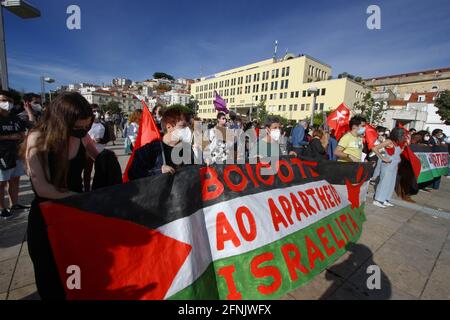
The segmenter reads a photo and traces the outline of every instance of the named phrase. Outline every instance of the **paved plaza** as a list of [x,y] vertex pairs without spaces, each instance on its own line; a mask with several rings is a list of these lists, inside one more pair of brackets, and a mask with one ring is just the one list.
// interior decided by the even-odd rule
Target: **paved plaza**
[[[360,241],[335,263],[306,285],[284,296],[284,299],[450,299],[450,179],[443,177],[440,191],[428,193],[421,192],[415,197],[416,205],[396,199],[394,208],[382,209],[371,204],[372,187],[369,193],[366,204],[366,220]],[[28,213],[24,211],[16,214],[12,219],[0,221],[0,300],[39,299],[34,282],[33,268],[29,257],[26,238],[27,218]],[[381,289],[369,290],[366,284],[368,276],[367,267],[371,265],[378,265],[381,271]],[[33,198],[32,187],[25,177],[21,182],[20,191],[20,199],[23,204],[29,204]],[[123,168],[128,158],[124,153],[122,144],[109,147],[116,152]]]

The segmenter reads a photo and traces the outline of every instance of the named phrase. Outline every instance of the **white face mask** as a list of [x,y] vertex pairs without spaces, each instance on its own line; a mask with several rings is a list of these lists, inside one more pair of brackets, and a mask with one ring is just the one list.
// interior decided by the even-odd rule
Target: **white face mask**
[[7,101],[8,102],[0,102],[0,109],[7,111],[9,111],[13,108],[13,104],[12,103]]
[[275,129],[270,131],[270,135],[271,139],[275,141],[279,141],[281,134],[280,130],[279,129]]
[[32,103],[31,102],[31,106],[33,110],[37,112],[41,112],[42,110],[42,108],[40,104]]
[[429,136],[425,136],[424,139],[424,141],[429,141],[430,139],[430,137]]
[[172,135],[175,138],[179,140],[177,141],[181,141],[185,143],[191,143],[192,139],[192,133],[188,127],[186,127],[182,129],[175,129]]

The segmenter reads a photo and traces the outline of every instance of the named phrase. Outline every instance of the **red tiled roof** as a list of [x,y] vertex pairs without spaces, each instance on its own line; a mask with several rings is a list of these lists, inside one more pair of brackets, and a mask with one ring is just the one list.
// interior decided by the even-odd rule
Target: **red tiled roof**
[[419,97],[420,96],[425,96],[425,101],[420,101],[421,102],[429,103],[433,103],[434,102],[433,98],[437,96],[440,93],[438,92],[426,92],[422,93],[412,93],[408,101],[409,102],[413,103],[415,102],[419,102]]
[[395,100],[391,100],[387,103],[389,103],[389,106],[406,106],[406,105],[408,101],[407,101],[400,99],[393,99]]

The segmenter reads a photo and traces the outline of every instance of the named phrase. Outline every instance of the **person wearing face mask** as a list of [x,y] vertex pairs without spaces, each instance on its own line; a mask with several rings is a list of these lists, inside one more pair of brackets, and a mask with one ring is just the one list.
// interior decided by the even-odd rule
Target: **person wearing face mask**
[[[394,191],[397,177],[399,163],[401,162],[401,155],[404,149],[407,145],[407,133],[405,129],[401,128],[394,128],[391,133],[390,137],[372,149],[382,161],[380,176],[380,180],[377,186],[373,203],[375,206],[383,208],[392,207],[391,199]],[[386,154],[380,152],[383,148],[386,150]]]
[[227,122],[225,113],[219,112],[217,116],[217,125],[213,128],[209,130],[209,138],[210,144],[205,150],[204,154],[205,160],[208,164],[217,163],[225,163],[229,155],[231,150],[234,146],[234,141],[232,136],[232,132],[227,126]]
[[164,134],[161,141],[154,141],[143,146],[135,151],[133,160],[128,171],[128,178],[132,180],[169,173],[174,174],[179,167],[187,163],[176,164],[177,162],[173,157],[174,152],[178,156],[185,158],[183,153],[187,150],[190,150],[188,164],[193,164],[193,154],[191,145],[192,139],[192,134],[188,126],[187,118],[183,111],[176,107],[172,107],[164,111],[162,118],[162,126],[164,130]]
[[[375,161],[376,163],[375,169],[372,176],[370,180],[370,184],[375,185],[378,178],[380,174],[382,162],[380,158],[378,158],[373,150],[369,153],[368,160],[371,161]],[[378,145],[386,140],[385,132],[389,130],[381,126],[378,126],[376,129],[378,136],[375,142],[374,141],[374,146]],[[385,152],[384,148],[379,151],[384,154]]]
[[[32,203],[28,218],[27,238],[29,255],[33,263],[36,283],[40,298],[44,300],[58,300],[65,299],[65,293],[53,255],[47,232],[47,226],[41,212],[39,204],[51,200],[62,199],[83,192],[82,172],[85,167],[87,155],[95,160],[98,154],[95,144],[87,133],[91,127],[93,115],[91,105],[80,93],[68,92],[59,95],[53,100],[42,116],[42,120],[29,133],[21,148],[21,155],[25,161],[27,173],[30,178],[35,197]],[[59,213],[65,215],[64,211]]]
[[265,132],[261,132],[260,134],[262,137],[254,144],[249,153],[249,158],[257,158],[266,163],[270,162],[270,158],[277,158],[281,156],[281,152],[279,143],[281,136],[281,121],[279,117],[275,116],[267,116],[264,126],[265,126]]
[[335,155],[338,157],[338,161],[351,162],[361,162],[362,156],[363,146],[363,142],[362,138],[365,134],[366,119],[360,116],[355,116],[350,119],[349,126],[351,130],[342,137],[339,141],[338,145],[335,150]]
[[328,134],[319,129],[313,130],[313,137],[311,141],[304,151],[303,156],[314,160],[315,161],[328,160],[327,150],[328,144],[329,137],[328,139]]
[[[105,134],[105,126],[101,122],[101,115],[100,110],[98,105],[94,104],[92,105],[93,113],[93,122],[91,128],[88,133],[90,137],[95,143],[96,148],[99,154],[105,149],[106,141],[104,140]],[[90,191],[91,187],[91,176],[94,163],[93,159],[87,155],[86,162],[86,166],[83,172],[84,187],[84,191]]]
[[[11,217],[13,211],[28,208],[18,203],[19,183],[21,176],[25,175],[23,164],[18,155],[18,149],[19,145],[24,138],[28,122],[23,121],[17,116],[12,113],[13,103],[12,95],[7,91],[0,91],[0,217],[5,219]],[[4,203],[5,189],[8,184],[8,193],[11,203],[10,210],[6,208]],[[28,107],[28,112],[31,117],[31,111]]]

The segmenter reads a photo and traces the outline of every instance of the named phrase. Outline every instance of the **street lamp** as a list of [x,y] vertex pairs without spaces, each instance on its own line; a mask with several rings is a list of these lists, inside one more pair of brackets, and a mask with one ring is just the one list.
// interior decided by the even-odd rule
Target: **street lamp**
[[311,113],[310,125],[311,129],[314,125],[314,114],[316,102],[316,98],[319,91],[319,89],[315,87],[310,87],[312,88],[307,89],[307,91],[309,95],[312,94],[313,96],[313,101]]
[[1,81],[1,85],[3,90],[9,90],[6,50],[5,37],[4,31],[3,12],[3,7],[20,18],[25,19],[35,18],[40,16],[40,11],[36,8],[29,4],[25,1],[21,0],[5,0],[0,3],[0,61]]
[[45,83],[54,83],[55,81],[55,80],[49,77],[42,76],[41,79],[41,103],[44,104],[46,100],[45,97]]

